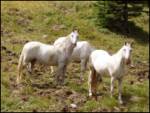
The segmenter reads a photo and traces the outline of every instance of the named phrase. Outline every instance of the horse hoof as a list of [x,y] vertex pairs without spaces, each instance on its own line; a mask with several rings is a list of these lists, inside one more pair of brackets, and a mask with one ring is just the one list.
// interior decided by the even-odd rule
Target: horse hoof
[[92,93],[89,93],[89,97],[92,97]]
[[121,101],[120,99],[119,104],[121,104],[122,106],[123,102],[122,99]]
[[85,81],[84,80],[83,78],[81,79],[80,80],[81,83]]

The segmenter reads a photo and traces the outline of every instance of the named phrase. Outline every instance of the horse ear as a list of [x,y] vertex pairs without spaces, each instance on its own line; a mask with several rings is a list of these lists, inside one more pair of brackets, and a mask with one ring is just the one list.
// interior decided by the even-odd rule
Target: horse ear
[[132,47],[134,43],[133,40],[130,44],[131,48]]
[[125,41],[124,44],[125,45],[128,43]]
[[76,26],[73,27],[73,32],[77,31],[78,33],[78,30]]

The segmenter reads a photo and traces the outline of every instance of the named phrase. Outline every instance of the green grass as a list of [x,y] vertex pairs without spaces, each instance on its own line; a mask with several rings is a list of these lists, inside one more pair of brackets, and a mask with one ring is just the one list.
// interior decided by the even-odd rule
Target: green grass
[[94,109],[98,107],[99,107],[99,103],[97,101],[91,100],[89,101],[87,101],[84,106],[81,110],[82,111],[89,112],[87,111],[92,111],[92,109]]
[[[78,2],[74,1],[66,2],[68,1],[61,2],[55,1],[49,2],[51,1],[35,1],[37,2],[32,1],[28,2],[24,1],[20,2],[21,1],[2,1],[1,10],[2,10],[1,17],[2,21],[1,28],[2,28],[1,43],[9,49],[19,55],[22,49],[24,43],[22,41],[30,40],[29,41],[35,40],[40,41],[46,43],[53,43],[58,37],[67,35],[72,31],[73,26],[77,26],[79,29],[79,40],[87,40],[94,46],[98,49],[103,49],[108,51],[114,53],[123,45],[126,40],[130,41],[134,41],[132,56],[132,60],[136,67],[128,70],[124,79],[123,84],[123,98],[125,102],[125,105],[119,105],[117,99],[118,95],[118,91],[117,80],[115,83],[114,97],[110,98],[109,88],[110,84],[110,77],[103,77],[103,83],[99,84],[98,93],[100,93],[100,96],[98,96],[98,101],[87,98],[88,94],[88,83],[87,83],[89,71],[88,69],[84,74],[85,81],[81,83],[79,82],[80,74],[80,64],[69,64],[67,72],[66,86],[61,88],[57,88],[53,87],[53,81],[54,77],[49,70],[45,70],[42,67],[40,74],[35,73],[31,75],[24,70],[25,75],[24,75],[22,80],[23,84],[22,89],[19,90],[15,85],[16,81],[17,71],[17,64],[12,64],[12,61],[17,63],[19,58],[12,56],[8,55],[5,50],[1,50],[1,100],[2,106],[1,111],[63,111],[66,105],[68,107],[68,111],[115,111],[115,107],[120,111],[136,111],[138,112],[149,111],[149,80],[145,77],[142,82],[138,81],[138,73],[144,70],[149,70],[149,42],[145,42],[144,44],[134,37],[131,36],[125,39],[123,35],[112,32],[107,29],[99,29],[96,22],[96,16],[97,8],[92,4],[96,1],[91,2],[89,1],[82,1]],[[137,26],[141,28],[145,33],[149,34],[149,15],[143,12],[142,15],[135,18],[131,18],[130,21],[134,22]],[[72,99],[70,99],[70,95],[72,96],[74,93],[69,95],[64,96],[66,92],[65,91],[65,87],[67,88],[67,90],[75,92],[78,95]],[[75,110],[69,107],[71,103],[77,103],[77,109]],[[136,35],[140,36],[144,39],[147,35],[140,34],[140,33],[133,29]],[[48,35],[48,38],[43,38],[43,35]],[[25,101],[23,100],[24,96],[25,97],[29,98]],[[56,94],[57,90],[61,92],[60,94]],[[131,81],[134,81],[134,84],[130,84]],[[148,8],[143,9],[148,11]],[[39,94],[40,91],[43,94]],[[15,41],[16,43],[12,43]]]

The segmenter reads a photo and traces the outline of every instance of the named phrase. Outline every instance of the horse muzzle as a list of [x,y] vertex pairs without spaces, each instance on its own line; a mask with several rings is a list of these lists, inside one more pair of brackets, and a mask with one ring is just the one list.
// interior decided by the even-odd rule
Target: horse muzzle
[[130,59],[126,59],[128,60],[125,60],[125,62],[127,65],[131,64],[131,60]]
[[74,43],[73,46],[76,47],[77,43]]

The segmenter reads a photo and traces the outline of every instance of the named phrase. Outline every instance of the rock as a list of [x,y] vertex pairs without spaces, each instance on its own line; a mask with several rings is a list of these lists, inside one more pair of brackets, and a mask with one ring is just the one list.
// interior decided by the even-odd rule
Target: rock
[[136,66],[132,64],[131,63],[130,68],[132,68],[132,69],[136,67]]
[[140,77],[139,76],[137,80],[140,82],[143,82],[145,80]]
[[133,96],[132,96],[130,100],[136,102],[140,101],[142,98],[143,97]]
[[76,107],[77,109],[77,105],[72,103],[73,104],[70,104],[71,107],[75,109]]
[[120,111],[120,108],[119,108],[115,106],[112,108],[116,111]]
[[42,38],[44,38],[44,39],[48,37],[48,35],[43,35]]
[[56,90],[55,93],[55,95],[58,95],[65,96],[64,90],[62,89],[58,90]]

